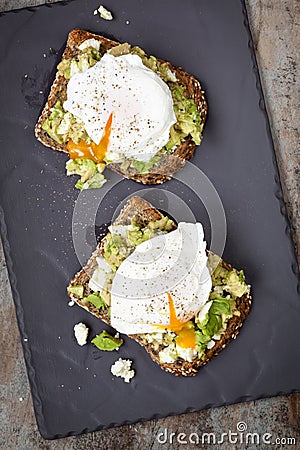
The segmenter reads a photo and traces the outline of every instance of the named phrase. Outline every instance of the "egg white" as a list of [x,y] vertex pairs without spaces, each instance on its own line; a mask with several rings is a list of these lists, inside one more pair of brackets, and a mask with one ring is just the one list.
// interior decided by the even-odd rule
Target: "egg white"
[[106,53],[99,62],[92,67],[83,72],[75,74],[69,81],[67,87],[67,99],[64,103],[64,109],[83,121],[86,130],[91,139],[97,144],[99,144],[109,117],[113,111],[112,126],[106,158],[113,160],[125,157],[148,162],[169,140],[170,128],[176,121],[171,93],[167,84],[154,72],[145,66],[139,56],[129,54],[116,57]]
[[171,293],[177,318],[184,322],[195,316],[207,301],[212,287],[211,278],[207,267],[206,244],[203,238],[202,224],[180,223],[177,229],[165,235],[158,236],[137,246],[135,250],[119,267],[113,281],[111,293],[111,325],[122,333],[131,334],[149,333],[161,331],[160,325],[168,325],[170,321],[170,312],[167,292]]

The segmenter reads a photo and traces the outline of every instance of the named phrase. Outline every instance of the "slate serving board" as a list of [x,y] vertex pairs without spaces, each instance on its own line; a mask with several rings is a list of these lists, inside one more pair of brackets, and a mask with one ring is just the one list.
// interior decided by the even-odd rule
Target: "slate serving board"
[[[296,391],[300,390],[300,326],[299,277],[279,181],[274,152],[257,69],[244,3],[237,0],[192,0],[183,1],[110,0],[109,6],[116,18],[110,23],[93,16],[93,10],[100,5],[94,0],[74,1],[2,14],[0,18],[0,77],[1,97],[0,139],[1,153],[0,176],[1,231],[38,425],[43,437],[51,439],[178,413]],[[75,323],[83,321],[90,327],[92,336],[107,327],[78,307],[69,308],[66,286],[80,266],[72,244],[72,213],[78,193],[73,187],[75,178],[67,178],[64,173],[65,155],[49,150],[35,140],[33,129],[49,90],[68,32],[77,27],[139,45],[148,52],[179,65],[200,79],[207,94],[209,113],[202,144],[192,160],[211,180],[219,193],[225,209],[228,228],[224,259],[245,270],[253,291],[253,308],[238,338],[194,378],[177,378],[161,370],[136,343],[127,339],[118,355],[134,360],[136,376],[129,385],[111,377],[110,366],[119,357],[115,352],[106,354],[94,350],[91,344],[81,348],[75,342],[72,329]],[[115,209],[127,195],[141,189],[139,184],[123,180],[105,199],[97,217],[99,226],[110,221]],[[181,189],[175,180],[158,188],[179,194],[186,203],[190,200],[188,189]],[[204,220],[206,233],[210,231],[200,207],[194,206],[194,212],[198,220]]]

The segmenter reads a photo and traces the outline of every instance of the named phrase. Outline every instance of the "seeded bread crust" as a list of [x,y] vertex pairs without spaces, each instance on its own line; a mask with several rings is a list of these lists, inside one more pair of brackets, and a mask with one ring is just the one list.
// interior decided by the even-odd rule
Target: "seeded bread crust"
[[[144,184],[159,184],[171,178],[173,174],[182,168],[189,159],[193,156],[196,146],[191,136],[188,136],[175,150],[172,154],[163,156],[158,163],[154,165],[147,174],[140,174],[137,170],[132,167],[124,169],[121,163],[108,164],[108,167],[113,170],[128,178]],[[57,72],[55,79],[53,83],[46,103],[39,118],[35,128],[35,134],[38,140],[50,148],[68,153],[66,144],[60,144],[48,136],[48,134],[42,128],[44,121],[48,118],[55,103],[59,100],[63,103],[66,99],[68,81],[61,75]],[[158,59],[161,62],[167,62],[171,71],[175,73],[176,77],[185,88],[188,96],[194,100],[197,107],[203,123],[205,122],[207,114],[207,104],[204,93],[198,80],[193,76],[186,72],[181,67],[175,67],[169,62]],[[75,29],[69,33],[66,47],[62,56],[62,60],[76,57],[80,52],[79,47],[81,43],[87,39],[95,38],[101,42],[101,49],[105,51],[120,44],[120,43],[84,30]]]
[[[237,309],[241,315],[234,316],[228,321],[226,330],[219,341],[217,341],[213,348],[206,350],[204,358],[199,360],[195,359],[191,363],[179,358],[175,363],[161,363],[159,360],[159,350],[155,350],[151,344],[145,344],[139,335],[128,335],[133,339],[143,346],[152,358],[162,369],[171,373],[177,376],[191,376],[196,375],[200,368],[206,364],[224,348],[229,344],[231,340],[236,338],[244,321],[250,310],[252,300],[250,294],[246,294],[236,300]],[[135,196],[130,198],[115,221],[114,225],[129,225],[131,217],[138,216],[138,220],[145,224],[145,225],[151,221],[160,219],[163,215],[147,201],[139,197]],[[89,280],[97,266],[96,257],[103,255],[103,245],[102,240],[85,267],[77,273],[70,284],[74,286],[79,284],[84,286],[84,296],[88,295],[92,292],[88,286]],[[74,294],[68,293],[73,301],[109,325],[110,321],[107,311],[100,311],[90,303],[87,305],[79,298]],[[233,266],[223,261],[221,263],[224,268],[231,270]]]

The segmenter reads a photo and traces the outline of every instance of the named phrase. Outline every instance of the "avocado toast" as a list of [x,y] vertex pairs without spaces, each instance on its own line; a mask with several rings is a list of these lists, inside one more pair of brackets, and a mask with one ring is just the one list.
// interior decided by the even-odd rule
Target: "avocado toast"
[[[207,266],[211,274],[212,287],[208,299],[201,309],[187,324],[195,335],[196,347],[192,352],[188,349],[181,349],[178,345],[178,333],[165,330],[160,332],[128,335],[144,347],[154,361],[159,364],[161,368],[175,375],[192,376],[196,374],[202,366],[206,364],[224,348],[236,337],[251,307],[251,299],[249,287],[246,283],[243,271],[238,271],[211,252],[207,252]],[[85,267],[75,275],[68,288],[68,294],[76,303],[111,326],[110,312],[111,308],[110,288],[118,267],[134,250],[139,244],[160,235],[171,233],[177,229],[176,224],[146,201],[139,197],[131,197],[128,201],[111,227],[107,235],[103,238]],[[100,292],[92,290],[90,286],[90,281],[98,265],[97,258],[104,258],[111,270],[107,275],[106,284]],[[121,228],[123,237],[119,234]]]
[[169,62],[147,55],[140,47],[132,47],[127,43],[121,44],[101,36],[82,30],[74,30],[69,33],[66,48],[57,69],[56,77],[51,89],[47,102],[39,118],[35,128],[36,138],[46,146],[69,153],[68,143],[73,142],[75,147],[82,144],[93,145],[82,121],[64,108],[67,97],[68,84],[73,77],[93,67],[102,60],[103,56],[108,54],[116,57],[130,55],[139,56],[145,68],[149,69],[165,83],[172,97],[175,121],[169,130],[168,141],[149,159],[144,160],[123,156],[118,159],[109,157],[92,159],[88,156],[73,157],[68,161],[66,166],[68,175],[76,174],[82,176],[75,186],[81,189],[100,187],[105,181],[102,172],[106,166],[128,178],[146,184],[159,184],[171,178],[173,174],[182,168],[187,160],[191,158],[197,145],[202,142],[202,132],[207,113],[207,105],[204,93],[198,80],[194,77],[179,67],[175,67]]

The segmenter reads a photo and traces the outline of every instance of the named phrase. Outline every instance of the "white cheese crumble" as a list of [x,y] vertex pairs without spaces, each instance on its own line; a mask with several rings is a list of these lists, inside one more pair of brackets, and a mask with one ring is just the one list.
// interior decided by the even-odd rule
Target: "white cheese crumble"
[[113,18],[112,13],[102,5],[100,5],[98,9],[98,11],[100,15],[100,17],[106,20],[112,20]]
[[173,363],[177,358],[177,353],[174,344],[171,344],[165,348],[161,351],[159,353],[159,358],[161,363]]
[[214,346],[215,345],[215,341],[214,340],[210,340],[212,341],[209,341],[207,345],[207,349],[212,349]]
[[218,294],[222,294],[223,292],[223,288],[220,286],[215,286],[214,288],[214,292],[215,290]]
[[125,239],[127,238],[127,231],[131,231],[133,229],[132,225],[111,225],[108,227],[109,231],[113,234],[116,234],[120,236]]
[[120,358],[111,366],[111,372],[114,376],[123,378],[126,383],[130,382],[131,378],[133,378],[135,374],[135,372],[131,367],[132,361],[128,359],[124,359]]
[[74,334],[77,341],[78,345],[82,346],[86,344],[87,342],[87,338],[89,329],[87,328],[85,324],[80,322],[81,323],[75,324],[74,329]]
[[170,70],[169,66],[167,69],[167,74],[170,79],[170,81],[174,82],[178,81],[177,80],[176,76],[174,72]]
[[197,350],[192,348],[184,348],[177,345],[176,344],[177,355],[186,361],[191,362],[192,362],[194,358],[197,354]]
[[100,50],[101,43],[100,41],[93,38],[89,39],[87,39],[82,42],[79,46],[78,48],[82,51],[89,47],[91,47],[98,51]]

